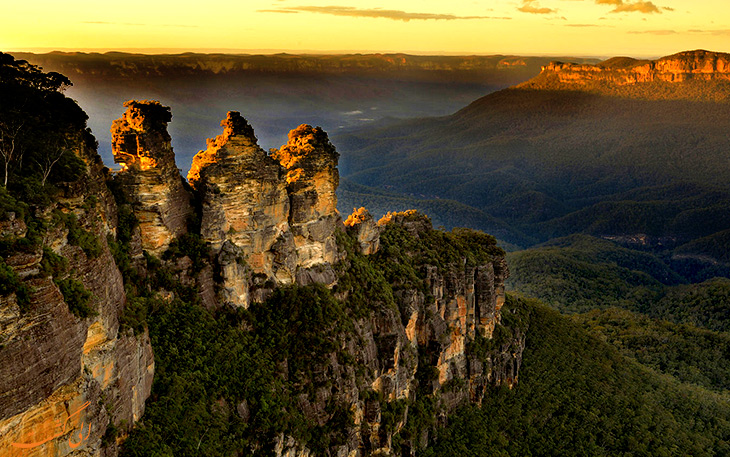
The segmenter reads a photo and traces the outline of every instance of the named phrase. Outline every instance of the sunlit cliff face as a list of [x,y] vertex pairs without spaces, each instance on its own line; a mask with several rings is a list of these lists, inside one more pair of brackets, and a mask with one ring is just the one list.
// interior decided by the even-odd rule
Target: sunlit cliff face
[[130,167],[143,171],[148,170],[157,166],[157,161],[149,155],[150,151],[145,149],[139,140],[139,135],[134,133],[122,135],[118,141],[117,148],[115,152],[115,162],[121,165],[123,171],[127,171]]
[[187,222],[192,212],[189,193],[185,189],[176,164],[167,125],[172,119],[170,108],[162,105],[158,101],[132,100],[123,104],[127,109],[121,117],[113,122],[111,129],[112,146],[115,162],[122,165],[122,170],[117,176],[124,184],[128,193],[135,204],[135,215],[139,221],[143,248],[158,255],[164,251],[175,236],[183,234],[187,229]]
[[196,188],[201,178],[201,172],[207,167],[224,162],[242,154],[255,161],[261,161],[266,154],[258,145],[253,129],[243,117],[237,111],[229,111],[226,118],[219,123],[224,129],[222,134],[214,138],[206,139],[206,150],[199,151],[194,157],[187,178],[192,187]]
[[142,171],[146,171],[162,166],[169,166],[174,167],[174,156],[172,152],[171,139],[166,128],[172,118],[169,108],[162,106],[159,102],[144,100],[142,101],[129,101],[124,105],[127,109],[121,118],[114,121],[111,128],[114,157],[114,161],[122,166],[122,170],[132,169]]
[[542,67],[543,74],[555,74],[561,83],[583,84],[590,81],[599,80],[606,80],[618,85],[625,85],[657,81],[675,83],[693,80],[730,80],[730,54],[711,52],[698,50],[684,52],[662,58],[654,61],[638,60],[627,58],[614,58],[597,65],[579,65],[568,63],[554,62]]

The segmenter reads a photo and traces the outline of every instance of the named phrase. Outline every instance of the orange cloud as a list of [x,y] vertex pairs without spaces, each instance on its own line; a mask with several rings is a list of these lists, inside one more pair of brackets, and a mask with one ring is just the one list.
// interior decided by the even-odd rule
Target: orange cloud
[[611,11],[612,13],[627,12],[639,12],[647,14],[653,13],[657,13],[661,14],[661,12],[657,6],[650,1],[639,1],[634,3],[625,3],[617,5],[615,9]]
[[533,3],[535,3],[535,0],[524,0],[524,5],[517,10],[525,13],[538,14],[549,14],[557,12],[558,10],[544,7],[534,6],[533,7]]
[[[661,13],[660,9],[650,1],[644,1],[640,0],[632,3],[625,3],[624,0],[595,0],[595,3],[601,5],[611,5],[615,6],[615,9],[611,11],[612,13],[627,12],[656,13]],[[669,11],[673,11],[673,8],[663,7],[662,9]]]

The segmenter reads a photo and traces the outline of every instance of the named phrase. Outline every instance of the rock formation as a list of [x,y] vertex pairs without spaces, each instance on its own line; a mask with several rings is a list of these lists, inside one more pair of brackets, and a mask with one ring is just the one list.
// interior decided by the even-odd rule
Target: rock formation
[[293,283],[296,270],[295,250],[288,222],[290,204],[281,167],[259,147],[253,130],[246,120],[237,112],[229,112],[226,119],[221,122],[225,132],[214,139],[208,139],[208,148],[195,156],[188,177],[190,183],[199,194],[202,201],[201,236],[218,251],[227,241],[240,248],[243,257],[254,273],[263,274],[283,284]]
[[[289,143],[270,156],[259,147],[253,129],[238,112],[229,112],[221,123],[224,133],[207,141],[207,149],[199,152],[194,158],[188,178],[201,200],[201,235],[217,253],[223,284],[221,301],[239,306],[248,306],[252,297],[246,290],[255,275],[260,275],[279,284],[322,282],[331,285],[335,280],[331,265],[339,258],[334,233],[340,219],[336,209],[335,191],[338,184],[337,160],[338,155],[321,129],[303,125],[289,133]],[[231,261],[239,255],[251,272],[246,273],[245,268]]]
[[[445,234],[433,230],[430,219],[416,212],[389,213],[377,223],[364,207],[357,210],[343,223],[336,209],[338,154],[323,130],[303,124],[290,132],[288,143],[269,155],[259,147],[251,125],[237,112],[229,112],[222,124],[224,131],[195,156],[189,178],[193,191],[188,191],[179,176],[166,127],[171,112],[157,102],[129,102],[124,116],[112,125],[113,151],[123,170],[110,180],[95,151],[79,151],[89,170],[83,184],[66,189],[44,216],[50,223],[41,247],[15,253],[2,261],[33,291],[23,311],[17,294],[0,296],[0,455],[62,456],[69,454],[116,457],[119,443],[142,416],[155,367],[148,331],[121,329],[128,300],[125,285],[145,290],[156,303],[187,299],[210,308],[223,305],[244,306],[263,301],[278,285],[322,283],[311,287],[344,308],[337,314],[338,330],[323,337],[323,352],[297,381],[289,379],[287,355],[276,361],[277,382],[306,384],[308,393],[295,396],[296,407],[317,427],[331,427],[334,408],[349,416],[337,432],[341,443],[330,447],[340,456],[394,455],[394,438],[404,426],[419,395],[431,397],[436,426],[443,425],[445,417],[467,401],[480,403],[489,385],[513,385],[517,379],[524,342],[524,329],[506,329],[499,341],[478,353],[468,345],[491,338],[500,322],[507,268],[494,239],[482,234]],[[80,317],[73,313],[57,282],[68,278],[79,282],[90,294],[95,315]],[[309,448],[282,431],[274,437],[273,450],[277,456],[313,455]],[[6,240],[26,237],[30,229],[10,212],[0,222],[0,236]],[[431,431],[430,425],[402,441],[401,454],[410,456]],[[124,281],[109,244],[120,254],[119,234],[124,230],[127,253]],[[86,230],[98,249],[81,246],[70,234]],[[387,279],[380,270],[401,262],[405,276]],[[470,254],[458,241],[462,235],[483,247],[479,254]],[[240,419],[247,421],[250,412],[246,398],[234,407]],[[201,223],[199,236],[186,224],[197,209]],[[58,256],[68,267],[48,274],[48,263]],[[132,211],[140,225],[122,225]],[[79,430],[85,447],[75,452]],[[77,424],[54,435],[63,423]],[[110,183],[123,194],[112,198]],[[16,444],[32,444],[30,451]]]
[[[145,400],[150,394],[154,369],[153,354],[147,332],[135,335],[129,330],[121,331],[119,319],[126,305],[126,297],[121,275],[106,243],[106,236],[116,230],[116,206],[105,183],[104,168],[95,150],[84,149],[76,152],[86,163],[88,170],[79,186],[68,188],[46,212],[49,228],[43,241],[44,250],[39,247],[32,252],[19,252],[4,260],[32,290],[29,303],[21,305],[16,294],[0,297],[0,456],[15,456],[116,455],[116,442],[101,443],[107,428],[113,426],[124,436],[144,412]],[[72,314],[55,280],[65,278],[80,282],[90,293],[92,307],[97,314],[84,319]],[[80,227],[92,234],[99,244],[98,253],[88,254],[80,247],[70,242],[69,229],[55,221],[52,214],[74,214]],[[12,219],[0,224],[3,241],[24,238],[28,233],[22,220]],[[66,272],[57,272],[55,277],[42,272],[41,262],[51,255],[62,256],[68,264]]]
[[188,220],[192,214],[190,196],[186,190],[176,164],[167,127],[172,118],[169,108],[155,101],[138,101],[132,100],[123,104],[127,109],[121,118],[114,121],[111,128],[112,148],[115,162],[123,166],[117,177],[126,194],[132,201],[135,214],[140,224],[143,249],[158,255],[168,247],[173,238],[186,232]]
[[[463,264],[437,265],[423,265],[423,271],[428,292],[434,300],[428,304],[424,292],[414,289],[403,289],[397,292],[398,298],[402,303],[402,308],[407,310],[404,318],[406,334],[410,343],[414,347],[438,343],[441,348],[435,365],[439,372],[438,380],[441,385],[454,378],[470,379],[482,373],[473,373],[467,362],[466,343],[480,336],[488,339],[492,337],[495,326],[500,322],[500,312],[505,300],[504,282],[509,274],[504,257],[497,257],[493,261],[475,265]],[[415,210],[396,213],[389,213],[378,222],[379,227],[394,224],[402,226],[411,234],[416,237],[433,230],[429,219]],[[517,367],[511,370],[488,370],[483,373],[493,380],[510,385],[516,381]],[[472,399],[479,402],[481,392]]]
[[363,207],[358,209],[354,209],[352,214],[344,222],[345,226],[349,232],[353,233],[359,244],[360,252],[365,255],[375,254],[379,248],[380,238],[380,227],[374,220],[371,214]]
[[[349,261],[342,258],[344,248],[337,245],[336,231],[344,229],[353,238],[357,256],[378,254],[381,234],[388,229],[402,230],[415,239],[427,239],[435,233],[428,218],[416,212],[389,213],[377,223],[365,208],[356,209],[343,224],[336,211],[337,153],[322,130],[304,124],[290,132],[287,144],[267,155],[258,145],[252,127],[236,112],[229,112],[222,124],[225,131],[195,156],[188,178],[201,202],[201,236],[213,246],[219,277],[219,300],[242,307],[263,299],[260,282],[256,287],[253,282],[265,279],[277,284],[318,282],[333,285]],[[392,437],[405,422],[405,416],[398,419],[394,427],[384,428],[380,401],[367,397],[368,390],[384,401],[413,402],[417,390],[440,395],[439,412],[447,414],[466,401],[481,402],[489,385],[513,385],[517,379],[525,335],[518,330],[495,346],[486,359],[468,352],[467,344],[479,338],[490,339],[500,320],[507,269],[502,254],[478,264],[471,264],[464,258],[446,263],[420,265],[422,284],[395,289],[396,307],[383,306],[355,322],[354,334],[341,342],[342,350],[354,356],[364,369],[364,375],[357,375],[333,352],[312,368],[313,377],[314,393],[298,398],[298,408],[319,425],[326,424],[332,404],[342,405],[353,412],[354,427],[348,433],[348,443],[339,448],[338,455],[392,454]],[[310,455],[310,449],[283,433],[274,442],[275,455]],[[426,386],[420,386],[416,376],[420,362],[432,365],[436,377]],[[338,297],[347,305],[351,291],[335,288]],[[464,381],[464,388],[442,391],[445,385]]]
[[616,57],[594,65],[553,62],[543,67],[540,75],[516,87],[522,89],[563,90],[574,90],[591,92],[605,95],[654,100],[672,99],[715,101],[730,101],[730,54],[711,52],[699,50],[683,52],[655,60],[638,60],[626,57]]
[[596,65],[575,64],[558,62],[552,62],[542,68],[543,74],[553,74],[563,83],[583,84],[592,80],[598,80],[609,81],[614,84],[621,85],[658,81],[671,82],[681,82],[691,80],[730,80],[730,54],[711,52],[698,50],[684,52],[664,57],[654,61],[640,60],[624,57],[613,58]]
[[286,171],[286,181],[291,203],[289,222],[297,252],[297,265],[302,268],[308,268],[318,264],[333,263],[338,257],[334,233],[339,215],[336,210],[337,200],[335,192],[339,184],[339,175],[337,165],[339,155],[329,141],[327,134],[320,128],[304,124],[289,132],[288,143],[272,153],[272,157],[279,161]]
[[[439,421],[466,402],[480,403],[491,385],[505,385],[511,387],[517,382],[525,341],[525,329],[513,328],[506,330],[511,335],[495,341],[486,358],[469,349],[469,344],[479,338],[491,339],[501,319],[501,311],[505,300],[504,281],[508,273],[503,255],[496,255],[491,259],[471,265],[464,257],[437,265],[426,262],[419,265],[423,279],[411,286],[394,289],[397,308],[376,306],[368,316],[357,321],[354,332],[355,337],[343,342],[343,350],[353,356],[364,369],[362,378],[347,370],[334,353],[324,358],[314,369],[314,385],[324,384],[314,394],[300,399],[299,406],[309,417],[327,419],[326,408],[332,402],[344,404],[353,412],[354,426],[350,431],[348,443],[337,449],[337,455],[394,455],[392,438],[406,424],[408,409],[394,418],[396,424],[385,425],[384,413],[385,403],[399,402],[410,405],[422,395],[435,395],[434,410],[430,412]],[[376,233],[405,231],[411,238],[405,242],[421,247],[435,234],[428,217],[413,211],[388,214],[376,228]],[[280,436],[275,442],[276,455],[308,455],[306,447],[288,437]],[[358,226],[371,220],[366,210],[360,209],[349,220],[348,226],[355,241],[360,239]],[[401,455],[412,455],[429,430],[422,430],[423,436],[410,437],[411,441],[401,442]],[[342,302],[350,303],[349,291],[342,291]],[[407,252],[406,256],[419,256],[419,252]],[[397,259],[385,257],[387,262],[398,262]],[[433,378],[423,377],[432,370]]]

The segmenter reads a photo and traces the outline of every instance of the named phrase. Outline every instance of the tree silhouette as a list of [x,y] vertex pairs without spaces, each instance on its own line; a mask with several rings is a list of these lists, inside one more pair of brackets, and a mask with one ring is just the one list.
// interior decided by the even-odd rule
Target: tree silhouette
[[7,188],[14,175],[37,179],[42,187],[46,185],[54,169],[63,162],[77,160],[72,152],[82,146],[87,117],[74,101],[64,96],[63,91],[72,84],[67,77],[55,72],[44,73],[41,68],[22,60],[16,60],[9,54],[0,53],[0,155],[2,170],[2,185]]

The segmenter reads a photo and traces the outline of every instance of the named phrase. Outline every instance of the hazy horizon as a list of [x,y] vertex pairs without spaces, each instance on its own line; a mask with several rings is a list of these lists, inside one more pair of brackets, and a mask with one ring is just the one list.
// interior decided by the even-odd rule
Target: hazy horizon
[[[2,51],[10,54],[17,53],[49,54],[56,53],[74,53],[101,54],[118,53],[152,55],[178,55],[191,53],[196,54],[218,54],[240,56],[289,54],[294,55],[366,55],[401,54],[419,56],[444,57],[475,56],[508,56],[531,57],[573,57],[603,60],[617,56],[613,54],[599,55],[587,53],[576,53],[568,54],[557,52],[535,53],[481,52],[434,52],[411,50],[332,50],[298,49],[242,49],[220,48],[70,48],[48,47],[46,48],[21,48]],[[627,57],[650,59],[661,58],[666,54],[634,54]],[[670,55],[691,49],[679,49],[666,55]],[[705,49],[709,51],[716,51],[712,49]]]
[[154,3],[130,0],[122,9],[71,0],[60,9],[48,0],[37,0],[4,6],[5,27],[0,37],[0,49],[27,50],[74,49],[111,49],[159,51],[164,50],[211,50],[309,53],[394,52],[436,55],[489,55],[500,52],[511,55],[663,56],[690,49],[706,49],[720,52],[729,50],[725,3],[718,0],[708,0],[700,3],[687,0],[496,0],[485,6],[475,2],[449,2],[394,0],[386,5],[373,0],[337,2],[333,5],[320,2],[291,4],[289,0],[253,0],[245,3],[221,2],[214,8],[204,4],[184,4],[163,0]]

